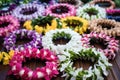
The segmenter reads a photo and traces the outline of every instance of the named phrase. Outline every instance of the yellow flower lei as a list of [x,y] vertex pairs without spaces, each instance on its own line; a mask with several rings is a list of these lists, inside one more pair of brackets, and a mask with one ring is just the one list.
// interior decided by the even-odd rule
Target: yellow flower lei
[[31,26],[32,22],[31,20],[26,21],[23,26],[27,29],[30,30],[34,30],[39,33],[45,33],[51,30],[53,30],[57,28],[57,23],[56,19],[53,19],[51,25],[47,24],[45,27],[37,25],[33,26],[32,25]]
[[[74,31],[79,33],[82,34],[87,30],[88,26],[88,21],[82,18],[72,16],[70,17],[62,18],[61,20],[62,24],[62,28],[66,28],[69,27],[73,29]],[[73,24],[76,25],[78,26],[72,26]],[[69,26],[68,23],[66,21],[69,21]],[[77,21],[79,23],[74,22]],[[81,22],[81,26],[79,26],[80,24]]]
[[10,59],[13,57],[14,53],[14,51],[12,50],[8,53],[4,52],[0,52],[0,62],[4,61],[3,62],[3,65],[5,65],[9,64]]

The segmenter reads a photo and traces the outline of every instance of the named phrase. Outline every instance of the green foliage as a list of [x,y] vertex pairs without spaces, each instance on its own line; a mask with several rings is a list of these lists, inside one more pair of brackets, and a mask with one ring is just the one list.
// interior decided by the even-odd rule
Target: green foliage
[[116,5],[116,7],[120,8],[120,0],[114,0],[114,1]]
[[71,39],[71,35],[64,32],[56,32],[58,33],[54,33],[53,36],[53,40],[61,39],[62,38],[70,40]]
[[83,11],[89,14],[90,15],[97,15],[98,14],[98,10],[95,10],[97,9],[90,7],[92,8],[87,8]]
[[47,24],[51,25],[51,23],[54,18],[54,17],[47,15],[49,16],[44,17],[40,16],[36,19],[32,20],[32,26],[38,25],[41,26],[46,26]]

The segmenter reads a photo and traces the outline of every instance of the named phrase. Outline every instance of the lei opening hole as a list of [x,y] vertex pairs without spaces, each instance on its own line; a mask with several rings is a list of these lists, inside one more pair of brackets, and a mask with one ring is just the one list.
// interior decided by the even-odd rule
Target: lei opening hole
[[91,16],[92,15],[97,15],[98,14],[98,10],[97,10],[94,8],[88,8],[83,11],[87,13]]
[[63,45],[67,44],[70,40],[71,39],[71,35],[69,34],[67,34],[63,32],[59,33],[59,32],[55,34],[54,33],[53,39],[54,40],[52,40],[55,45],[59,45],[57,44]]
[[3,41],[4,43],[3,37],[0,37],[0,50],[2,50],[3,46]]
[[23,8],[20,13],[24,15],[30,15],[36,12],[37,10],[37,8],[31,7],[27,8]]
[[82,67],[84,70],[88,70],[90,66],[94,65],[95,62],[93,62],[90,60],[76,59],[78,60],[74,60],[73,67],[80,68]]
[[103,40],[105,39],[99,38],[101,39],[96,39],[94,36],[92,39],[91,37],[90,44],[91,45],[92,45],[97,48],[104,49],[106,49],[108,45],[107,41]]
[[107,14],[110,16],[120,16],[120,12],[114,12],[116,13]]
[[11,23],[7,22],[2,22],[1,20],[0,24],[0,28],[2,28],[6,27]]
[[114,28],[114,26],[110,24],[102,23],[100,23],[96,26],[101,26],[103,28],[107,28],[108,30]]
[[15,45],[18,45],[16,46],[24,44],[29,43],[32,39],[25,37],[22,38],[18,37],[17,38]]
[[37,68],[38,67],[43,67],[47,64],[45,64],[46,61],[45,60],[35,59],[34,58],[30,59],[26,58],[26,62],[23,62],[23,66],[25,66],[31,68],[33,70]]
[[99,5],[98,6],[106,8],[106,7],[110,7],[111,5],[111,3],[107,1],[103,1],[105,2],[99,2],[95,3],[95,5]]
[[68,20],[64,21],[67,25],[68,27],[69,25],[69,27],[74,29],[76,27],[80,27],[84,24],[83,23],[77,20],[71,19],[73,20],[66,19]]
[[61,6],[56,7],[50,11],[52,11],[52,13],[60,14],[64,13],[68,13],[69,9],[68,7],[64,6],[61,5]]
[[51,1],[49,0],[38,0],[42,3],[47,3],[47,4]]
[[77,3],[76,0],[61,0],[58,2],[63,3],[68,3],[74,5],[78,4]]

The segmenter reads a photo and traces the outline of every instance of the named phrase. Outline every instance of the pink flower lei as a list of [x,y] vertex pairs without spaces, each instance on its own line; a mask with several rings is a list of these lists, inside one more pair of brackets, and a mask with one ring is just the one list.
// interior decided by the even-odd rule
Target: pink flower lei
[[[115,57],[115,52],[117,52],[119,48],[118,41],[113,38],[110,38],[112,37],[105,35],[107,34],[101,33],[92,32],[89,34],[84,34],[82,40],[81,38],[82,44],[83,46],[88,48],[89,47],[94,47],[93,44],[92,46],[90,42],[93,38],[93,40],[96,39],[98,39],[94,41],[97,41],[102,39],[104,44],[106,47],[105,49],[100,49],[98,50],[104,52],[105,56],[109,59],[114,59]],[[101,43],[100,42],[100,44],[101,44]]]
[[[15,54],[11,60],[9,64],[9,65],[11,68],[9,72],[9,75],[13,75],[22,79],[23,80],[39,80],[37,79],[42,80],[44,78],[45,80],[49,80],[53,77],[54,77],[59,73],[57,69],[57,65],[58,67],[57,63],[58,59],[54,54],[54,53],[47,49],[42,49],[40,50],[36,48],[31,48],[33,49],[26,49],[23,51],[19,52],[15,52]],[[26,62],[26,58],[30,59],[34,58],[37,59],[46,60],[46,66],[44,67],[39,68],[39,67],[34,70],[29,69],[31,68],[26,67],[22,67],[22,62]]]
[[74,6],[69,4],[63,3],[59,3],[61,4],[57,4],[49,6],[46,10],[46,15],[54,16],[60,18],[64,18],[70,16],[75,16],[76,12],[76,10]]
[[17,18],[16,18],[12,16],[8,15],[9,16],[1,16],[0,19],[0,36],[5,37],[6,36],[11,32],[18,29],[20,25],[20,24]]

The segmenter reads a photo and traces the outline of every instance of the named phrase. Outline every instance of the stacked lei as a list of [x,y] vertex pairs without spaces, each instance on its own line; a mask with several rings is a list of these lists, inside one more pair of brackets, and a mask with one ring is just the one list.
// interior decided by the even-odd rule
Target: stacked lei
[[[43,79],[47,80],[51,80],[52,77],[54,77],[59,73],[57,67],[58,67],[57,60],[58,62],[58,58],[53,54],[56,54],[47,49],[42,49],[40,50],[36,48],[31,48],[33,49],[25,49],[25,50],[20,52],[16,52],[14,56],[12,58],[9,65],[11,69],[10,68],[9,75],[13,75],[18,77],[24,80],[39,80]],[[23,67],[22,62],[26,62],[26,59],[32,59],[32,58],[44,60],[46,60],[46,64],[45,67],[38,67],[34,70],[31,70],[31,69],[27,67]]]
[[[42,16],[45,15],[45,10],[44,6],[36,4],[32,3],[34,4],[28,3],[30,4],[23,4],[19,6],[14,10],[12,15],[16,17],[21,21],[32,20],[30,19],[38,18],[38,16]],[[18,17],[18,15],[19,15],[19,16]]]
[[[17,30],[13,32],[9,35],[6,37],[5,37],[4,41],[4,45],[7,50],[7,51],[12,50],[20,51],[25,49],[26,48],[41,48],[41,34],[38,34],[37,32],[29,30],[23,29],[19,29],[21,30]],[[15,45],[18,39],[24,39],[22,38],[27,38],[31,40],[30,42],[23,44],[16,46],[18,45]]]
[[82,7],[79,7],[77,10],[76,16],[77,15],[79,17],[86,18],[84,19],[91,20],[103,18],[106,18],[106,13],[105,9],[102,8],[96,5],[95,6],[93,5],[86,5]]
[[69,17],[63,18],[61,19],[62,25],[63,28],[67,28],[68,27],[81,34],[83,34],[87,29],[88,25],[88,21],[82,18],[76,17],[75,17],[71,16],[73,17]]
[[56,4],[49,6],[46,10],[46,15],[54,16],[55,17],[60,18],[64,18],[70,16],[75,16],[76,12],[76,10],[74,6],[69,4],[61,3],[60,4]]

